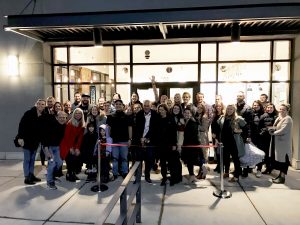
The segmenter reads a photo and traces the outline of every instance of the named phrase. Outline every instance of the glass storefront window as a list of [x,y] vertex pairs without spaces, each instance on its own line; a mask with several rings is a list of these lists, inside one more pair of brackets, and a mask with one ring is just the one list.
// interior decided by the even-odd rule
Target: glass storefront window
[[117,76],[117,82],[130,82],[130,65],[118,65],[116,69],[117,74],[116,78]]
[[133,63],[145,63],[166,62],[197,62],[198,60],[198,44],[166,44],[164,45],[134,45],[133,48]]
[[67,101],[69,97],[68,96],[68,85],[63,85],[59,84],[54,86],[54,95],[56,99],[56,101],[59,101],[63,103],[63,102]]
[[290,41],[284,40],[280,40],[282,41],[274,41],[274,59],[277,60],[283,60],[290,59]]
[[114,59],[113,52],[113,47],[107,46],[102,48],[98,48],[93,46],[94,47],[70,47],[70,63],[113,63]]
[[247,104],[251,106],[252,106],[253,101],[258,100],[260,95],[264,93],[265,95],[266,93],[269,97],[269,91],[270,87],[269,83],[222,83],[218,85],[218,95],[222,95],[223,101],[225,105],[232,104],[236,104],[236,99],[237,93],[242,90],[245,94],[246,99],[245,99]]
[[269,80],[270,74],[270,63],[266,62],[268,63],[262,62],[264,63],[225,63],[219,64],[218,73],[218,77],[219,81],[224,81],[228,82],[235,81],[265,81]]
[[116,92],[120,94],[121,96],[121,98],[124,104],[127,105],[130,101],[131,94],[130,89],[130,85],[128,84],[117,84],[116,87]]
[[204,94],[204,101],[209,104],[211,104],[211,105],[215,103],[216,88],[216,84],[214,83],[212,84],[201,84],[200,87],[200,92]]
[[244,60],[270,60],[270,45],[271,47],[270,41],[265,41],[261,42],[250,42],[228,43],[220,43],[219,46],[219,60],[222,61]]
[[274,62],[273,65],[273,81],[286,81],[290,79],[290,63],[288,62]]
[[68,82],[68,74],[67,67],[65,66],[55,66],[54,69],[54,82],[60,83],[63,82]]
[[214,43],[210,43],[206,44],[201,44],[201,61],[216,61],[216,44]]
[[79,66],[80,65],[76,66],[70,66],[70,82],[88,82],[92,83],[99,82],[109,82],[114,77],[113,70],[113,66],[108,65],[98,66],[89,66],[85,65]]
[[129,46],[116,46],[116,62],[119,63],[129,63],[130,61],[130,50]]
[[152,75],[154,75],[157,82],[179,82],[198,81],[198,71],[197,73],[198,68],[197,64],[183,64],[179,65],[177,64],[175,65],[137,65],[133,66],[133,82],[139,83],[146,82],[150,82],[150,79]]
[[215,81],[216,79],[216,64],[214,63],[210,63],[212,64],[201,64],[201,82],[210,81]]
[[54,64],[66,64],[67,62],[67,48],[65,47],[57,47],[55,48],[54,49]]
[[282,103],[288,103],[289,97],[289,84],[287,83],[273,83],[272,86],[272,102],[277,106]]

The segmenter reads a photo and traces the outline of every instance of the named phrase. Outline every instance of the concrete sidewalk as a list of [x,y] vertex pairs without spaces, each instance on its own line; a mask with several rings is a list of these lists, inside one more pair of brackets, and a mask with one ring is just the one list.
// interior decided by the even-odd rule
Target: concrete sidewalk
[[[300,213],[298,207],[300,203],[300,171],[290,170],[285,184],[272,184],[271,179],[276,175],[276,171],[271,176],[267,175],[257,178],[251,173],[247,179],[240,179],[239,183],[230,183],[225,180],[225,189],[233,193],[230,199],[220,199],[213,196],[213,191],[220,187],[219,174],[210,172],[206,180],[197,182],[196,185],[185,185],[186,179],[181,183],[172,187],[168,186],[160,187],[160,174],[151,174],[153,185],[142,181],[142,225],[183,225],[206,224],[239,225],[243,224],[250,225],[277,225],[281,224],[296,225],[300,224]],[[100,202],[98,202],[98,193],[91,192],[90,188],[96,183],[85,183],[86,174],[79,174],[81,180],[75,183],[66,182],[64,176],[57,190],[47,190],[44,176],[40,174],[42,182],[32,186],[27,186],[23,184],[22,162],[13,160],[1,160],[0,165],[0,225],[27,225],[79,224],[94,224],[97,218],[110,200],[122,181],[121,177],[115,181],[108,183],[108,191],[100,193]],[[118,205],[113,211],[107,222],[113,224],[120,210]],[[36,166],[37,173],[42,166]],[[184,168],[185,175],[188,169]],[[216,165],[210,165],[212,169]],[[40,165],[40,161],[35,164]]]

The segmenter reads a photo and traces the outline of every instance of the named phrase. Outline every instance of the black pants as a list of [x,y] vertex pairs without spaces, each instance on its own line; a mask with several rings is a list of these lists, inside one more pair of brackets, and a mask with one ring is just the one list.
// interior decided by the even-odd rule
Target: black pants
[[79,157],[71,154],[69,152],[66,158],[67,172],[69,174],[71,174],[76,172],[81,162]]
[[223,157],[224,161],[225,173],[229,173],[230,163],[230,156],[231,154],[232,158],[234,165],[234,177],[238,178],[240,174],[241,169],[240,166],[240,161],[238,155],[238,151],[235,143],[230,144],[232,145],[225,145],[224,143],[223,152]]
[[274,161],[273,164],[273,166],[272,167],[277,170],[278,170],[283,173],[286,174],[287,174],[288,168],[291,165],[289,159],[288,155],[286,155],[285,158],[285,162]]
[[150,146],[144,146],[146,147],[141,147],[137,149],[136,150],[136,160],[141,162],[144,161],[145,163],[145,168],[144,172],[145,174],[145,178],[150,178],[150,172],[153,167],[154,161],[154,148]]

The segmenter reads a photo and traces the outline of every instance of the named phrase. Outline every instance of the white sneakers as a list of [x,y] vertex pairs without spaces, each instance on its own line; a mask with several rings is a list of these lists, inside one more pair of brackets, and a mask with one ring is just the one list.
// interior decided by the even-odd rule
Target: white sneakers
[[260,172],[259,169],[256,173],[256,177],[259,178],[262,176],[261,170]]

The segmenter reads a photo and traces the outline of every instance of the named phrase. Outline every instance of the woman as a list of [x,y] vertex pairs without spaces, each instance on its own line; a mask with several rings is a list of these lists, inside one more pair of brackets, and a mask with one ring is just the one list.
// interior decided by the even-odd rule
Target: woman
[[225,170],[224,177],[229,177],[230,159],[230,154],[233,160],[234,166],[234,176],[228,181],[235,182],[239,180],[240,171],[241,171],[239,158],[245,154],[245,149],[244,142],[241,135],[242,129],[246,126],[246,122],[242,117],[238,116],[236,112],[236,108],[234,104],[231,104],[226,107],[225,115],[220,117],[218,121],[220,128],[220,132],[219,136],[221,141],[223,144],[223,155]]
[[180,153],[181,151],[181,150],[183,142],[184,131],[185,123],[182,111],[180,104],[175,104],[172,109],[171,112],[171,116],[175,122],[177,126],[177,149]]
[[177,104],[181,105],[182,101],[181,103],[181,97],[180,93],[176,93],[174,96],[174,105]]
[[170,117],[169,112],[168,106],[166,104],[162,104],[158,106],[158,110],[160,117],[158,125],[158,135],[157,133],[158,140],[159,152],[161,171],[162,179],[161,186],[165,186],[167,179],[167,163],[170,170],[170,185],[172,186],[177,183],[181,182],[181,167],[177,166],[181,165],[179,157],[179,153],[176,149],[177,141],[177,129],[175,121]]
[[[216,141],[216,140],[220,140],[220,137],[218,136],[220,132],[218,122],[217,122],[222,115],[224,115],[224,111],[225,107],[223,103],[215,103],[213,107],[213,111],[214,113],[212,122],[211,127],[212,136],[213,140],[213,144],[217,144]],[[217,150],[217,148],[215,148],[215,153],[217,161],[217,165],[214,171],[220,173],[220,156]],[[223,167],[222,169],[224,169]]]
[[60,145],[61,155],[62,160],[66,160],[67,168],[66,180],[70,181],[71,182],[75,182],[78,178],[75,173],[79,163],[80,163],[79,157],[80,153],[80,149],[83,137],[85,126],[84,116],[83,112],[80,108],[76,108],[73,113],[72,117],[68,123],[67,123],[63,139],[62,140]]
[[64,102],[63,106],[63,110],[67,115],[67,121],[68,121],[70,120],[72,116],[72,113],[71,102],[68,100]]
[[198,136],[198,122],[195,120],[194,115],[193,107],[189,106],[184,109],[185,128],[184,129],[184,138],[182,150],[182,159],[187,166],[189,174],[189,179],[187,183],[192,184],[197,181],[194,174],[194,165],[199,165],[199,158],[203,157],[202,155],[201,157],[202,152],[201,149],[194,147],[189,147],[187,146],[194,145],[198,145],[200,144]]
[[104,114],[100,114],[100,112],[98,106],[94,105],[93,105],[90,111],[87,116],[87,124],[92,123],[93,123],[94,126],[96,130],[94,131],[97,133],[98,133],[98,129],[100,125],[105,124],[106,120],[104,117]]
[[[272,170],[271,163],[272,160],[274,160],[274,152],[274,148],[270,147],[271,136],[268,131],[268,128],[273,126],[274,123],[277,117],[277,111],[275,108],[274,104],[270,103],[267,103],[265,107],[265,111],[266,111],[261,117],[259,123],[260,134],[261,146],[261,150],[265,151],[265,156],[264,161],[258,164],[257,165],[257,170],[261,171],[263,164],[266,164],[266,170],[261,173],[263,174],[270,174]],[[270,151],[271,148],[271,153]]]
[[[195,117],[199,124],[198,129],[198,134],[200,145],[208,145],[209,143],[208,137],[209,121],[206,112],[206,108],[204,104],[200,103],[197,106],[197,110],[196,115]],[[201,161],[199,163],[200,169],[199,167],[199,172],[196,178],[199,179],[205,179],[207,174],[208,169],[205,167],[204,163],[207,162],[208,158],[207,151],[209,150],[206,148],[201,148],[203,153],[203,158],[199,160]]]
[[281,104],[279,108],[279,114],[278,118],[274,121],[274,129],[269,129],[270,135],[274,136],[275,142],[275,157],[274,168],[280,171],[279,175],[273,181],[273,183],[280,184],[285,183],[285,176],[287,173],[290,162],[291,155],[292,149],[292,133],[293,121],[291,117],[289,116],[290,106],[289,104]]
[[133,111],[133,107],[135,103],[141,104],[141,105],[143,104],[139,101],[139,97],[138,93],[134,92],[132,92],[131,96],[131,100],[128,105],[128,107],[131,107],[131,111]]
[[[250,122],[250,135],[252,143],[260,149],[262,148],[262,141],[260,133],[260,129],[259,124],[260,118],[264,113],[264,109],[262,103],[258,100],[257,100],[253,102],[252,107],[253,112],[252,115],[252,119]],[[261,167],[257,167],[256,177],[259,178],[261,177]]]
[[190,103],[191,97],[190,93],[186,92],[185,91],[182,95],[182,101],[181,105],[182,109],[184,109],[188,106],[192,105],[191,101]]

